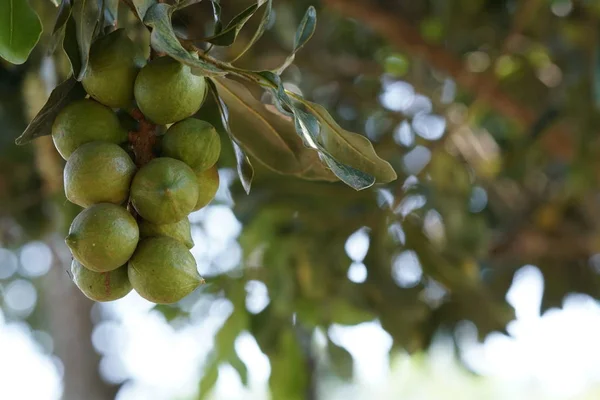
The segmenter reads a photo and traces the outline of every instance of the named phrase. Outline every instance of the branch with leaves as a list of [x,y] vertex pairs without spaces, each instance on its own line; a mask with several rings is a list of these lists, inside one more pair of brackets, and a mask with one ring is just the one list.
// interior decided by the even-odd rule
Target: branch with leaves
[[[272,15],[272,0],[261,0],[241,12],[225,25],[221,19],[221,7],[217,0],[212,1],[215,29],[212,36],[196,40],[179,37],[171,22],[173,13],[198,1],[180,1],[173,5],[151,0],[122,0],[151,32],[151,47],[155,53],[168,56],[190,67],[194,74],[205,77],[220,110],[223,124],[234,146],[240,178],[245,189],[249,192],[253,175],[252,158],[274,171],[307,179],[333,181],[338,179],[357,190],[365,189],[376,183],[385,183],[395,180],[397,176],[390,164],[378,156],[369,140],[361,135],[342,129],[323,107],[285,89],[281,76],[316,30],[316,9],[309,7],[296,32],[293,50],[281,66],[271,71],[255,71],[239,68],[234,65],[262,36]],[[80,83],[86,73],[92,43],[115,28],[118,22],[118,2],[88,2],[80,0],[64,0],[60,5],[54,29],[54,43],[60,42],[71,63],[72,76],[55,89],[43,109],[16,141],[19,145],[37,137],[50,134],[52,122],[60,110],[71,101],[84,96]],[[240,52],[230,62],[217,59],[197,47],[195,43],[202,42],[210,46],[230,46],[235,42],[241,29],[261,9],[262,14],[258,28]],[[226,76],[237,78],[251,85],[258,85],[272,94],[274,105],[264,104],[255,99],[243,84],[230,79]],[[35,43],[30,41],[17,48],[22,52],[29,52]],[[247,126],[256,126],[257,135],[248,135]],[[6,52],[0,54],[7,59]],[[242,128],[238,121],[244,121]]]

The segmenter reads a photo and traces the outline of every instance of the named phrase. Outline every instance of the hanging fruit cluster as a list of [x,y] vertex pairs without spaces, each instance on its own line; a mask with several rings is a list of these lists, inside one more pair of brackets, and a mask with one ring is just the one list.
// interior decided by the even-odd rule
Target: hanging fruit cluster
[[[203,104],[207,90],[205,78],[191,73],[190,68],[167,56],[159,57],[147,62],[137,47],[121,29],[95,41],[91,49],[89,66],[81,83],[90,97],[70,103],[59,113],[52,126],[52,137],[57,150],[66,161],[64,176],[65,193],[68,200],[85,208],[72,222],[66,242],[73,256],[71,271],[74,282],[87,297],[97,301],[109,301],[119,299],[134,289],[144,298],[155,303],[164,304],[176,303],[203,283],[190,250],[193,246],[188,215],[206,205],[214,198],[220,181],[216,166],[221,150],[220,138],[214,127],[204,121],[192,118]],[[168,125],[163,136],[156,136],[156,129],[140,138],[124,129],[117,114],[118,109],[130,112],[141,125],[154,127]]]

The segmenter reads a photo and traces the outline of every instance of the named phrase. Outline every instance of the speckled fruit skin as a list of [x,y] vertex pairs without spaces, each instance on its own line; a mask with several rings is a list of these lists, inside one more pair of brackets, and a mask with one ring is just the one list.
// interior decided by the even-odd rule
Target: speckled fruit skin
[[82,81],[83,87],[90,96],[99,102],[112,108],[120,108],[127,109],[133,102],[133,93],[135,80],[140,69],[145,64],[145,60],[140,49],[129,39],[123,29],[119,29],[97,40],[91,47],[88,67]]
[[170,158],[163,157],[154,159],[140,169],[135,176],[132,182],[130,197],[131,202],[138,213],[142,218],[156,224],[165,224],[178,222],[192,212],[197,202],[199,190],[194,172],[191,168],[181,161]]
[[108,203],[100,203],[86,209],[76,216],[72,223],[65,241],[70,249],[75,259],[89,269],[96,272],[108,272],[126,264],[135,250],[139,240],[139,229],[137,223],[131,214],[123,207]]
[[127,153],[119,145],[105,142],[91,142],[80,146],[69,158],[64,169],[64,181],[65,193],[68,200],[83,207],[88,207],[97,203],[108,203],[121,204],[127,200],[129,192],[129,188],[136,171],[135,165]]
[[113,301],[121,298],[127,295],[132,290],[132,286],[128,278],[127,266],[122,266],[114,270],[107,272],[95,272],[86,268],[76,260],[73,260],[71,266],[71,273],[73,281],[85,296],[94,301],[101,302]]
[[127,131],[121,127],[117,115],[109,108],[93,100],[86,99],[73,102],[64,108],[59,114],[55,120],[52,127],[52,136],[55,146],[62,157],[66,160],[77,148],[86,143],[94,141],[103,141],[111,143],[120,144],[126,142],[128,139]]
[[128,264],[128,276],[133,287],[143,298],[158,304],[171,304],[179,301],[196,289],[203,281],[198,272],[195,260],[184,244],[170,237],[155,237],[142,240]]
[[140,235],[141,238],[166,236],[177,240],[184,244],[189,249],[193,248],[194,244],[191,233],[191,226],[188,218],[186,217],[180,221],[170,224],[155,224],[145,220],[139,221]]
[[134,96],[139,108],[147,118],[156,124],[163,125],[178,122],[195,114],[203,104],[207,90],[205,78],[192,74],[189,67],[169,57],[165,56],[151,61],[139,72],[134,85]]
[[220,180],[218,170],[216,166],[213,167],[205,171],[197,173],[196,174],[197,181],[199,189],[199,193],[198,200],[195,207],[194,206],[194,211],[199,210],[209,204],[214,198],[219,187]]
[[164,156],[174,158],[182,161],[189,165],[195,172],[202,172],[214,166],[219,158],[221,150],[221,143],[220,138],[215,128],[208,122],[192,118],[188,118],[173,125],[168,129],[163,138],[162,143],[162,153]]

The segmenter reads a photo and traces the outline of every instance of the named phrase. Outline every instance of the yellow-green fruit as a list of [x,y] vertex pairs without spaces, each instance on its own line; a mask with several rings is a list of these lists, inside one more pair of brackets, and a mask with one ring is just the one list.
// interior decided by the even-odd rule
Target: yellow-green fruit
[[137,223],[131,214],[123,207],[108,203],[100,203],[83,210],[72,222],[68,235],[65,240],[75,259],[92,271],[101,272],[108,272],[126,264],[133,253],[139,240],[139,229]]
[[221,149],[221,145],[220,138],[215,128],[208,122],[192,118],[188,118],[173,125],[168,129],[162,140],[162,155],[177,159],[182,161],[189,165],[194,171],[199,172],[204,171],[215,165],[219,157]]
[[214,198],[218,189],[220,180],[219,181],[218,167],[214,166],[207,170],[202,172],[196,173],[197,181],[199,189],[199,193],[198,200],[194,209],[196,211],[204,207],[210,203]]
[[194,208],[198,199],[198,187],[195,174],[191,168],[181,161],[170,158],[163,157],[154,159],[140,169],[135,176],[132,182],[130,197],[131,202],[140,216],[144,219],[156,224],[166,224],[178,222],[186,217]]
[[129,108],[133,101],[133,92],[135,79],[140,69],[145,63],[141,50],[129,39],[123,29],[119,29],[97,40],[91,47],[89,63],[82,84],[88,94],[94,99],[107,106],[114,108]]
[[169,237],[154,237],[142,240],[128,264],[128,275],[133,288],[144,298],[152,302],[160,304],[169,304],[177,302],[192,292],[203,282],[198,272],[195,259],[183,243]]
[[126,130],[122,128],[116,115],[111,109],[95,101],[86,99],[74,102],[70,104],[59,113],[52,126],[52,137],[55,145],[58,151],[65,160],[80,146],[86,143],[94,141],[103,141],[118,144],[126,142],[128,138],[128,134]]
[[71,271],[73,281],[85,296],[95,301],[101,302],[112,301],[119,299],[125,296],[132,290],[132,286],[128,278],[127,266],[125,265],[108,272],[95,272],[86,268],[76,260],[72,260]]
[[135,99],[140,109],[146,117],[155,123],[163,125],[180,121],[193,115],[200,109],[206,94],[206,83],[204,78],[192,74],[189,67],[169,57],[165,56],[152,61],[142,68],[135,81],[134,90]]
[[188,248],[190,249],[195,246],[192,239],[190,222],[188,218],[185,218],[180,221],[170,224],[155,224],[145,220],[139,221],[140,235],[141,238],[165,236],[175,239],[183,243]]
[[98,203],[109,203],[120,204],[127,200],[130,185],[136,170],[135,165],[127,153],[119,145],[105,142],[90,142],[81,146],[69,157],[64,170],[64,186],[67,199],[73,203],[85,207]]

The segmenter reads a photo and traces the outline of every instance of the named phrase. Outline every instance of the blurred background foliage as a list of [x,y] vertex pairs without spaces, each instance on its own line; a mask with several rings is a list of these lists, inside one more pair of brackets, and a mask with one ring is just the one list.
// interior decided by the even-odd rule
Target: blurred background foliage
[[[227,300],[231,310],[217,334],[202,373],[200,397],[217,381],[219,366],[229,363],[245,381],[248,369],[235,350],[234,342],[242,332],[250,332],[271,364],[270,388],[273,399],[314,399],[315,386],[325,373],[347,379],[352,377],[352,357],[329,337],[317,350],[313,344],[314,330],[326,331],[333,324],[350,325],[377,320],[392,339],[391,354],[426,350],[437,333],[452,334],[461,321],[472,321],[481,340],[492,331],[503,331],[515,314],[505,298],[516,270],[527,264],[537,265],[545,281],[541,312],[560,305],[569,292],[600,297],[599,134],[600,108],[600,2],[593,0],[275,0],[275,14],[263,39],[239,61],[243,67],[258,70],[276,68],[292,50],[295,29],[309,4],[317,8],[319,21],[316,33],[283,76],[286,86],[325,106],[345,129],[364,133],[399,174],[398,181],[357,192],[339,183],[309,182],[271,172],[257,163],[252,192],[247,196],[235,175],[235,158],[220,124],[216,106],[208,101],[198,115],[220,127],[226,150],[218,164],[224,181],[211,210],[195,216],[195,236],[201,240],[213,230],[235,225],[222,246],[208,249],[208,240],[195,253],[208,284],[177,306],[154,307],[176,327],[189,323],[200,304]],[[78,292],[65,272],[69,261],[61,238],[77,210],[62,195],[62,162],[47,136],[23,147],[12,143],[44,103],[51,89],[64,78],[69,64],[62,52],[46,52],[57,8],[50,0],[30,0],[42,18],[44,34],[30,61],[18,67],[0,61],[0,296],[5,319],[26,321],[43,345],[53,338],[51,350],[63,363],[65,399],[111,399],[120,388],[100,380],[97,371],[99,359],[89,339],[95,325],[108,318]],[[191,38],[206,37],[212,30],[212,14],[208,0],[178,11],[172,19],[179,31]],[[251,3],[247,0],[221,2],[226,21]],[[122,9],[121,17],[132,35],[148,40],[141,26]],[[224,60],[236,55],[236,46],[212,49],[211,54]],[[239,47],[250,39],[257,16],[239,33]],[[257,306],[248,299],[258,289],[267,299]],[[224,217],[230,208],[237,221],[233,225]],[[255,97],[269,101],[259,90]],[[324,353],[326,367],[318,367]]]

